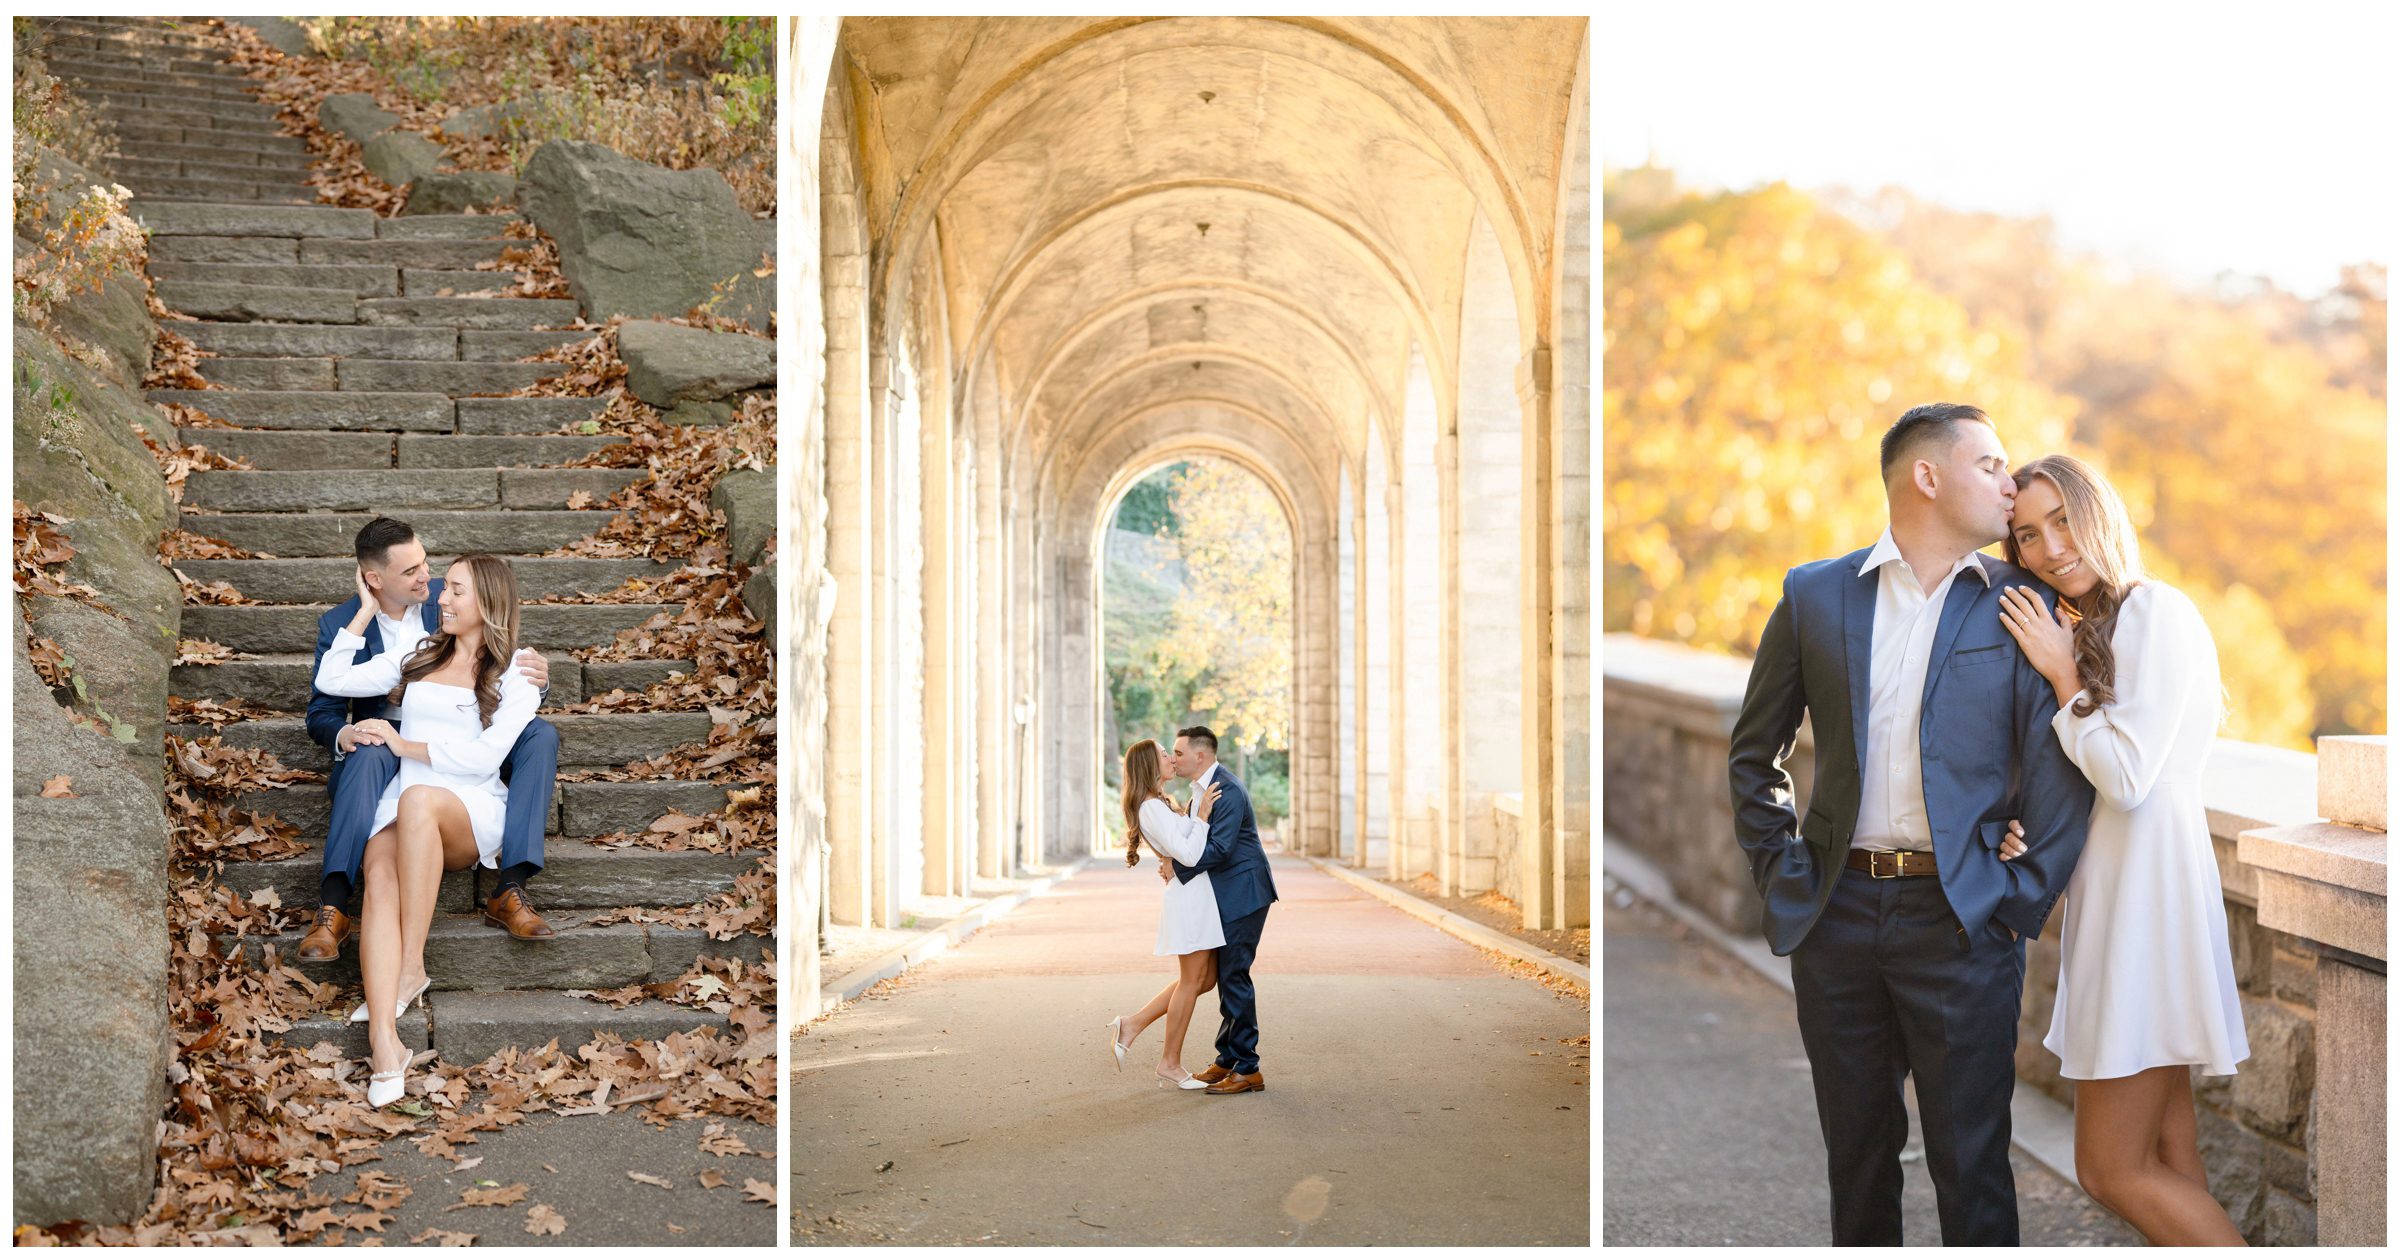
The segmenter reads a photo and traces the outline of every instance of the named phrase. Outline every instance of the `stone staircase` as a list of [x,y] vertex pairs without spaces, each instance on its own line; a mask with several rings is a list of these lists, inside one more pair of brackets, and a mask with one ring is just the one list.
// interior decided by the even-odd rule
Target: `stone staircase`
[[[378,512],[410,521],[438,566],[476,549],[512,558],[525,599],[611,591],[631,576],[663,577],[676,561],[539,557],[602,527],[615,513],[567,506],[579,491],[603,501],[642,471],[543,468],[594,451],[612,438],[545,435],[594,414],[595,399],[493,398],[563,369],[512,361],[579,335],[544,328],[574,321],[573,301],[455,296],[509,285],[514,273],[472,270],[505,248],[503,215],[378,218],[370,211],[311,205],[302,141],[284,135],[209,39],[144,19],[44,19],[53,70],[116,122],[123,145],[115,176],[136,194],[130,212],[150,230],[155,291],[168,307],[202,320],[170,327],[208,353],[198,370],[225,389],[148,391],[152,402],[186,404],[240,429],[187,428],[180,439],[247,460],[255,470],[194,472],[185,487],[183,529],[275,558],[181,561],[177,567],[201,584],[223,581],[261,604],[185,607],[182,631],[257,659],[175,668],[170,691],[186,700],[241,699],[291,715],[234,722],[221,732],[227,744],[272,749],[287,767],[324,771],[330,757],[303,729],[317,618],[351,591],[352,536]],[[560,933],[549,943],[518,942],[480,922],[466,871],[447,876],[427,951],[434,992],[402,1022],[404,1038],[470,1064],[508,1045],[582,1045],[598,1029],[652,1038],[724,1017],[650,1001],[621,1011],[560,992],[672,980],[703,954],[759,959],[762,936],[712,942],[701,932],[640,923],[587,926],[608,909],[689,905],[728,890],[756,857],[590,844],[677,810],[697,815],[726,805],[721,784],[656,782],[562,782],[554,794],[544,872],[530,884],[531,900]],[[551,709],[620,687],[638,690],[683,668],[671,660],[584,664],[569,657],[674,606],[646,604],[528,605],[522,637],[552,660]],[[561,735],[561,772],[624,765],[709,736],[706,713],[549,714]],[[314,907],[320,871],[315,853],[280,862],[227,862],[220,880],[243,895],[274,888],[285,906]],[[251,794],[239,804],[295,823],[312,846],[322,843],[330,802],[316,786]],[[356,941],[332,964],[297,963],[297,930],[274,942],[283,959],[317,979],[357,985]],[[307,1020],[287,1036],[364,1048],[364,1032],[332,1017]],[[206,726],[177,726],[184,738],[215,734]]]

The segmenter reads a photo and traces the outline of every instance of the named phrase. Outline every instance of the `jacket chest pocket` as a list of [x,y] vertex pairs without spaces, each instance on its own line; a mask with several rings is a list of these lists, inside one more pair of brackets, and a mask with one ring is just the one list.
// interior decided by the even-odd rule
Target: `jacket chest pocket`
[[1953,652],[1946,666],[1953,674],[1978,674],[1991,671],[1995,667],[2010,664],[2009,644],[1994,644]]

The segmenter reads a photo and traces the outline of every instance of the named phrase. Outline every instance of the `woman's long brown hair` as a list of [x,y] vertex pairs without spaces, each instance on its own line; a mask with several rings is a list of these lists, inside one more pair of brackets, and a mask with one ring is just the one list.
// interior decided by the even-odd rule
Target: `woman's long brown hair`
[[[2061,498],[2078,554],[2093,570],[2099,582],[2077,600],[2060,599],[2079,617],[2073,633],[2074,660],[2084,695],[2073,707],[2078,718],[2113,702],[2114,663],[2112,637],[2118,613],[2132,589],[2145,578],[2135,529],[2121,497],[2100,473],[2072,455],[2052,454],[2029,462],[2012,473],[2020,493],[2037,477],[2049,482]],[[2014,527],[2005,540],[2006,559],[2023,567]]]
[[[474,690],[482,726],[489,727],[500,700],[501,681],[515,654],[519,628],[519,595],[512,568],[504,561],[490,554],[470,553],[454,562],[468,566],[476,605],[483,623],[482,642],[474,667]],[[440,631],[404,661],[402,681],[388,695],[392,705],[399,706],[410,683],[433,673],[449,662],[457,648],[457,635]]]
[[1137,865],[1141,832],[1139,812],[1142,803],[1154,797],[1165,797],[1162,788],[1164,777],[1159,745],[1155,740],[1143,739],[1131,746],[1125,753],[1121,807],[1127,825],[1126,842],[1126,859],[1129,867]]

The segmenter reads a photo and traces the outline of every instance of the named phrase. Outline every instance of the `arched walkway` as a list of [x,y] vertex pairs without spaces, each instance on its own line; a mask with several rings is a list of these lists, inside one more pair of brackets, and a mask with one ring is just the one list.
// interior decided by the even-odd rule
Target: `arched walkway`
[[803,810],[797,982],[804,1021],[817,987],[810,924],[897,928],[916,898],[972,896],[977,883],[1108,849],[1099,590],[1104,516],[1134,477],[1194,452],[1232,459],[1258,475],[1284,506],[1293,540],[1290,850],[1400,879],[1432,874],[1447,895],[1505,894],[1532,928],[1589,924],[1589,55],[1583,19],[851,18],[795,26],[796,163],[818,182],[794,216],[817,241],[797,315],[821,389],[785,439],[794,607],[794,798]]

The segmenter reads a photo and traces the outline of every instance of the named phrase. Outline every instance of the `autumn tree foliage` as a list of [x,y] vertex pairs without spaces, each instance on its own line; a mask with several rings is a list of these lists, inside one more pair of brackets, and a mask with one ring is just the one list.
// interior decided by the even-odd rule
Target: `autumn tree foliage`
[[2363,267],[2318,305],[2266,290],[2196,293],[2058,251],[2044,221],[1952,214],[1893,193],[1829,203],[1782,186],[1704,196],[1675,189],[1671,173],[1647,168],[1613,174],[1605,187],[1604,614],[1606,627],[1743,653],[1753,650],[1786,567],[1870,544],[1885,520],[1875,441],[1909,404],[1969,400],[1991,412],[2013,460],[2065,448],[2101,465],[2129,499],[2151,568],[2195,598],[2215,633],[2230,700],[2228,736],[2303,747],[2313,733],[2384,729],[2383,276]]

